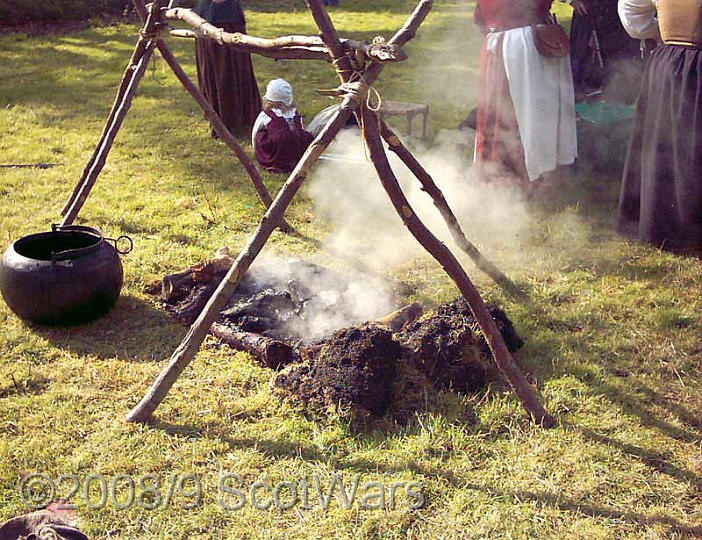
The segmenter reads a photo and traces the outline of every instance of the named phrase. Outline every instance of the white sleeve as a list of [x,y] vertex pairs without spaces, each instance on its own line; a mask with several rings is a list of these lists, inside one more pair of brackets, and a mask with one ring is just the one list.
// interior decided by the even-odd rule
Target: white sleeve
[[252,133],[251,137],[252,145],[255,149],[255,141],[257,133],[262,129],[265,129],[271,120],[265,112],[261,111],[258,116],[256,120],[252,129]]
[[624,27],[629,34],[636,39],[656,39],[660,37],[656,8],[656,0],[618,0],[618,7],[619,16]]

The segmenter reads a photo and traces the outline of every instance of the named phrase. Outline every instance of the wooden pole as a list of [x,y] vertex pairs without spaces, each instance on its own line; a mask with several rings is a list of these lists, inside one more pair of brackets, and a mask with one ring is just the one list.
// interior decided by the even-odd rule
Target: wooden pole
[[242,33],[234,33],[226,32],[208,22],[190,9],[182,8],[168,9],[164,17],[169,20],[181,20],[194,28],[197,35],[202,39],[211,39],[222,45],[232,46],[239,51],[253,53],[270,58],[279,59],[315,60],[329,61],[329,54],[325,46],[317,37],[299,36],[286,36],[272,40],[260,38]]
[[[501,335],[487,309],[479,293],[460,264],[448,248],[434,236],[413,211],[402,190],[391,168],[383,147],[379,130],[380,118],[365,105],[361,103],[361,114],[363,133],[370,155],[382,184],[404,224],[418,241],[442,266],[447,273],[454,281],[467,301],[476,320],[481,328],[499,369],[533,419],[545,427],[554,427],[557,421],[546,411],[532,387],[525,381],[509,352]],[[321,5],[321,0],[306,0],[321,32],[322,39],[328,47],[335,60],[334,64],[343,83],[349,81],[350,63],[345,63],[348,59],[343,53],[338,37],[329,16]],[[416,27],[406,25],[394,38],[400,36],[413,36]],[[414,12],[421,12],[421,3]],[[435,185],[432,180],[427,185]]]
[[383,138],[389,144],[389,149],[397,155],[420,182],[423,190],[431,197],[435,206],[441,214],[454,240],[460,249],[469,255],[478,268],[484,272],[507,293],[513,296],[523,298],[524,294],[512,281],[489,260],[483,256],[477,248],[465,235],[456,217],[440,189],[430,175],[402,142],[401,140],[385,122],[380,120],[380,132]]
[[[270,207],[273,200],[263,181],[259,171],[255,164],[228,129],[220,117],[198,87],[188,76],[164,40],[159,38],[157,42],[157,47],[161,55],[184,87],[203,110],[207,118],[221,139],[233,151],[248,174],[261,200],[266,208]],[[141,19],[145,21],[148,15],[147,10],[142,0],[131,0]],[[281,231],[287,234],[300,235],[284,218],[279,227]]]
[[328,146],[356,108],[358,104],[348,96],[327,125],[311,144],[275,198],[246,247],[240,254],[181,343],[172,355],[168,364],[159,375],[147,393],[128,415],[127,420],[133,422],[147,422],[166,395],[179,376],[194,358],[210,328],[225,305],[238,286],[243,276],[260,252],[309,173],[313,165]]
[[160,14],[160,6],[164,0],[157,0],[153,5],[159,9],[154,9],[147,18],[132,56],[123,76],[117,96],[98,144],[81,177],[78,184],[62,210],[63,218],[62,225],[68,225],[72,224],[86,201],[104,166],[108,155],[130,107],[139,84],[143,77],[156,44],[155,38]]
[[507,380],[524,407],[536,422],[546,427],[554,427],[557,420],[546,411],[533,388],[526,382],[510,354],[502,337],[477,290],[460,264],[448,248],[430,232],[413,210],[401,189],[387,158],[380,136],[378,116],[363,105],[361,109],[364,129],[364,137],[379,178],[394,207],[404,224],[421,245],[440,263],[446,273],[451,277],[466,300],[487,341],[499,370]]
[[[179,376],[194,358],[210,328],[229,298],[235,291],[244,274],[264,246],[273,230],[309,173],[311,168],[358,106],[354,97],[346,96],[338,110],[307,150],[281,189],[246,247],[241,253],[201,313],[171,357],[168,364],[161,372],[146,394],[127,416],[128,421],[141,423],[148,422]],[[404,26],[390,41],[402,45],[414,36],[417,28],[423,22],[432,6],[432,0],[421,0],[417,7]],[[382,70],[382,64],[374,63],[363,78],[369,85],[373,84]]]

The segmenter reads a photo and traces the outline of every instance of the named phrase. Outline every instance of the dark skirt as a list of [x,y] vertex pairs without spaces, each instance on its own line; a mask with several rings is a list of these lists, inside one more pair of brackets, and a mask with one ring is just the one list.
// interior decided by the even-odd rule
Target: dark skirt
[[619,205],[619,221],[618,228],[621,233],[647,241],[657,246],[672,249],[702,249],[702,50],[682,46],[664,45],[654,51],[646,68],[623,176]]
[[[261,108],[261,100],[253,69],[250,53],[236,52],[233,48],[220,45],[211,40],[196,39],[196,57],[199,86],[205,96],[231,132],[240,135],[249,134]],[[221,26],[228,32],[245,32],[245,27],[226,23]]]

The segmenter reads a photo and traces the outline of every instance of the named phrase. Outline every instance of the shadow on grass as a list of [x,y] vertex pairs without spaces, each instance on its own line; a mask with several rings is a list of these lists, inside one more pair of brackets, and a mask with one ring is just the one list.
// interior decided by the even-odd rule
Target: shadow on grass
[[584,427],[575,427],[575,429],[591,441],[602,444],[606,446],[616,448],[625,454],[636,459],[654,471],[664,474],[686,483],[692,485],[697,492],[702,492],[702,477],[694,472],[677,466],[673,464],[669,461],[669,457],[665,453],[647,449],[609,437]]
[[[209,425],[202,426],[176,425],[165,422],[156,422],[151,426],[174,436],[197,436],[214,438],[227,444],[232,450],[243,448],[257,448],[269,457],[279,459],[302,459],[310,462],[323,463],[339,471],[375,474],[379,472],[390,475],[412,472],[430,478],[442,479],[456,488],[478,491],[500,500],[522,504],[529,501],[577,516],[585,516],[621,521],[637,526],[647,527],[662,525],[670,528],[665,533],[665,538],[676,538],[680,533],[697,537],[702,535],[702,525],[685,523],[671,516],[657,514],[649,516],[639,512],[626,511],[603,505],[591,504],[581,500],[570,499],[560,494],[541,491],[509,490],[476,483],[468,478],[458,477],[441,467],[425,466],[413,460],[398,460],[391,466],[365,459],[338,460],[310,445],[288,440],[279,440],[244,438],[233,438],[222,434],[219,426]],[[614,440],[586,429],[579,429],[585,436],[596,443],[614,446],[638,459],[655,470],[693,484],[699,490],[701,483],[699,477],[693,473],[670,464],[662,455],[625,443]],[[427,499],[431,506],[431,495]]]
[[[618,405],[625,414],[639,418],[642,425],[655,428],[672,439],[690,442],[698,442],[702,436],[702,420],[698,416],[676,403],[671,403],[669,398],[661,394],[650,387],[633,380],[628,382],[628,390],[623,389],[616,385],[610,383],[599,381],[595,383],[589,375],[584,376],[585,370],[570,369],[570,373],[589,386],[593,394],[602,396],[608,399],[610,403]],[[655,411],[653,407],[657,407],[667,411],[678,419],[683,425],[682,427],[660,417],[660,413]],[[635,396],[635,394],[646,395],[646,401]]]
[[31,327],[35,333],[51,342],[56,347],[86,357],[96,357],[103,360],[116,359],[137,362],[147,362],[159,360],[169,356],[180,342],[185,331],[183,327],[170,319],[164,311],[147,302],[133,296],[123,295],[112,310],[105,317],[88,324],[69,327],[46,327],[32,324]]
[[[257,448],[270,457],[287,459],[298,458],[313,462],[326,462],[330,461],[330,456],[321,452],[311,445],[288,440],[280,439],[275,440],[258,438],[233,438],[223,433],[224,427],[216,424],[208,423],[199,426],[191,424],[176,424],[160,420],[154,420],[149,426],[173,436],[193,438],[206,438],[221,441],[233,450],[243,448]],[[242,421],[246,420],[248,416],[245,412],[237,418]]]
[[489,486],[472,483],[467,478],[457,482],[465,488],[485,493],[501,501],[513,501],[517,504],[522,504],[526,502],[536,502],[541,506],[545,505],[578,516],[584,515],[595,518],[603,518],[611,520],[622,521],[636,525],[646,527],[661,525],[670,527],[665,533],[665,538],[678,538],[682,534],[698,537],[702,536],[702,525],[684,523],[672,517],[658,514],[653,516],[648,516],[641,513],[621,510],[616,508],[586,503],[568,498],[556,493],[521,490],[503,490]]

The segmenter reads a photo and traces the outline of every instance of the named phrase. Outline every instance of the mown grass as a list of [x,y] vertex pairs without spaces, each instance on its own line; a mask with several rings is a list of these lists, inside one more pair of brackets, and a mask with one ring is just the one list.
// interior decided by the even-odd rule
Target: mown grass
[[[701,537],[702,431],[700,299],[701,262],[624,241],[613,233],[618,177],[580,170],[548,200],[534,201],[530,233],[515,248],[484,246],[529,294],[529,301],[514,301],[466,264],[486,297],[504,306],[528,342],[516,359],[536,380],[546,405],[562,423],[550,432],[530,424],[515,398],[501,386],[475,397],[446,393],[431,401],[410,425],[354,429],[340,417],[320,422],[270,395],[267,370],[209,340],[165,401],[153,426],[126,425],[124,416],[143,394],[186,331],[166,317],[143,288],[155,278],[209,257],[222,244],[242,247],[261,216],[261,207],[243,172],[221,142],[213,142],[201,113],[159,60],[147,76],[81,220],[114,235],[130,234],[138,247],[124,259],[126,284],[117,308],[104,319],[75,329],[51,329],[25,324],[0,305],[0,520],[26,511],[18,490],[21,477],[39,471],[55,479],[61,474],[159,475],[166,484],[175,476],[192,472],[202,481],[205,498],[196,510],[181,509],[182,497],[159,509],[90,509],[81,493],[76,496],[82,527],[94,538],[617,538],[640,539]],[[0,233],[6,243],[58,221],[60,208],[93,149],[137,35],[134,26],[123,24],[66,35],[31,38],[17,34],[0,37],[0,162],[5,163],[58,163],[53,169],[0,169]],[[418,39],[408,47],[410,62],[386,70],[378,87],[385,98],[429,102],[431,135],[458,122],[473,105],[480,36],[470,25],[468,3],[440,0]],[[424,509],[408,510],[402,494],[394,510],[345,509],[337,499],[326,512],[315,498],[310,508],[225,511],[217,502],[217,479],[224,470],[240,474],[244,484],[341,475],[349,484],[358,473],[364,482],[419,482],[428,501]],[[413,2],[344,0],[331,14],[344,35],[363,38],[391,34],[403,21]],[[255,59],[260,85],[278,75],[292,81],[301,111],[309,117],[326,103],[312,89],[336,85],[329,66]],[[264,36],[315,31],[301,1],[249,2],[249,32]],[[455,289],[432,261],[419,256],[395,270],[395,276],[417,287],[415,297],[434,304],[455,296]],[[331,227],[315,217],[313,201],[303,196],[290,209],[288,217],[306,236],[323,237]],[[274,253],[310,256],[333,265],[333,256],[317,251],[313,243],[275,233],[267,249]],[[173,42],[174,50],[194,76],[192,42]],[[265,177],[272,191],[281,186],[281,177]]]

